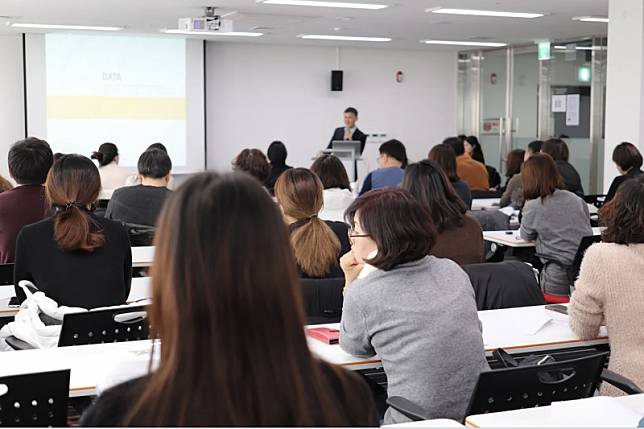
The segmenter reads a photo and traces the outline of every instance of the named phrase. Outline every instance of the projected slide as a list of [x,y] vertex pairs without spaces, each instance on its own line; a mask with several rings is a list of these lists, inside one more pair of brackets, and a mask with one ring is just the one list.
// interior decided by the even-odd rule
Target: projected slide
[[122,166],[135,166],[141,152],[152,143],[159,142],[165,144],[176,166],[186,165],[186,41],[181,39],[143,37],[46,34],[47,138],[56,152],[88,154],[91,148],[97,148],[103,142],[113,142],[119,147]]

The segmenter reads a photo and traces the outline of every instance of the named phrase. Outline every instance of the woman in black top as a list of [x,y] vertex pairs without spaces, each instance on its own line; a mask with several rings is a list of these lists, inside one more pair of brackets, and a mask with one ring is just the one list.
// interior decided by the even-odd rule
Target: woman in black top
[[632,144],[627,142],[624,142],[615,147],[613,152],[612,159],[616,165],[620,175],[614,179],[605,198],[605,202],[612,200],[622,183],[632,178],[638,177],[643,173],[641,169],[643,162],[643,158],[637,147]]
[[19,280],[31,280],[40,291],[61,305],[88,308],[125,304],[130,291],[131,279],[131,250],[127,232],[120,223],[95,216],[89,211],[97,198],[101,187],[99,171],[89,158],[77,155],[65,155],[52,166],[46,182],[47,195],[56,212],[54,216],[23,228],[17,238],[14,278],[16,294],[21,302],[26,298],[18,284]]
[[348,235],[348,225],[342,222],[323,221],[317,217],[323,206],[323,186],[320,179],[310,170],[303,168],[297,168],[286,171],[279,177],[275,187],[275,196],[282,210],[285,220],[289,226],[291,244],[301,277],[308,278],[340,278],[345,277],[339,265],[339,258],[350,250],[350,245]]
[[362,426],[379,424],[369,387],[358,375],[315,359],[308,348],[305,335],[299,282],[289,245],[287,231],[278,209],[268,194],[257,181],[242,174],[220,176],[215,173],[204,173],[192,177],[170,196],[160,220],[157,235],[155,262],[151,271],[153,304],[149,312],[153,337],[161,340],[156,344],[159,368],[148,375],[117,386],[103,393],[81,418],[81,426],[175,427],[182,426],[274,427],[297,426]]
[[584,191],[580,176],[579,174],[572,164],[569,163],[569,149],[566,143],[560,139],[549,139],[543,143],[541,152],[550,155],[554,160],[558,170],[564,181],[565,186],[567,190],[576,194],[582,198],[584,195]]
[[280,175],[285,171],[292,168],[292,167],[286,164],[287,154],[287,150],[284,144],[280,141],[274,141],[269,146],[267,152],[267,156],[270,162],[270,174],[264,184],[271,194],[274,195],[274,190],[275,184]]

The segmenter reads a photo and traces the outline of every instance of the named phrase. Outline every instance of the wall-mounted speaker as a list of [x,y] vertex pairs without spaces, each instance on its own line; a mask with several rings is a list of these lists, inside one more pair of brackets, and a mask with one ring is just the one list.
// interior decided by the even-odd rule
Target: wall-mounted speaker
[[331,73],[331,91],[343,91],[343,71],[341,70],[332,70]]

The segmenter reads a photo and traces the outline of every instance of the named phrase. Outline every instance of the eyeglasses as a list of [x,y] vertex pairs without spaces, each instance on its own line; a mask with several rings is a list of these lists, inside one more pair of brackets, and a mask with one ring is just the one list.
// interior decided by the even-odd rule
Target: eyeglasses
[[357,234],[355,230],[353,229],[349,229],[348,232],[348,237],[351,238],[362,238],[369,237],[369,235],[367,234]]

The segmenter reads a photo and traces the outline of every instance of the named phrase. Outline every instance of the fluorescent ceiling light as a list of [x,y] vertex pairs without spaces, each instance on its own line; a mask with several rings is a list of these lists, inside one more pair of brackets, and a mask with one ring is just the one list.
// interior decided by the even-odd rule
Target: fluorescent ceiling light
[[340,8],[359,9],[378,10],[383,9],[388,7],[388,5],[378,4],[355,3],[327,1],[309,0],[257,0],[257,2],[266,4],[279,5],[304,6],[315,7]]
[[305,34],[297,36],[303,39],[324,40],[352,41],[375,42],[388,42],[392,40],[391,38],[377,37],[365,37],[347,36],[325,35],[320,35]]
[[16,28],[50,29],[71,30],[80,30],[103,31],[120,31],[124,29],[124,27],[95,26],[73,25],[47,24],[21,23],[17,23],[15,22],[10,24],[11,27]]
[[537,13],[529,13],[507,12],[500,11],[478,10],[465,9],[443,8],[431,8],[426,10],[428,12],[443,14],[468,15],[475,16],[505,17],[512,18],[525,18],[529,19],[536,18],[544,16],[543,14]]
[[429,44],[442,45],[468,46],[485,47],[502,47],[506,46],[506,43],[488,42],[479,42],[459,41],[437,40],[422,40],[421,43]]
[[[595,50],[595,48],[591,46],[575,46],[574,49],[579,50]],[[562,45],[557,45],[553,47],[558,50],[565,50],[570,49],[566,46]],[[572,49],[572,48],[573,47],[569,48]]]
[[260,37],[264,34],[260,32],[224,32],[202,31],[191,31],[175,29],[162,29],[161,32],[168,34],[181,34],[185,35],[208,36],[225,36],[248,37]]
[[604,17],[603,17],[583,16],[585,17],[576,17],[572,18],[572,20],[584,22],[593,22],[608,23],[610,18]]

